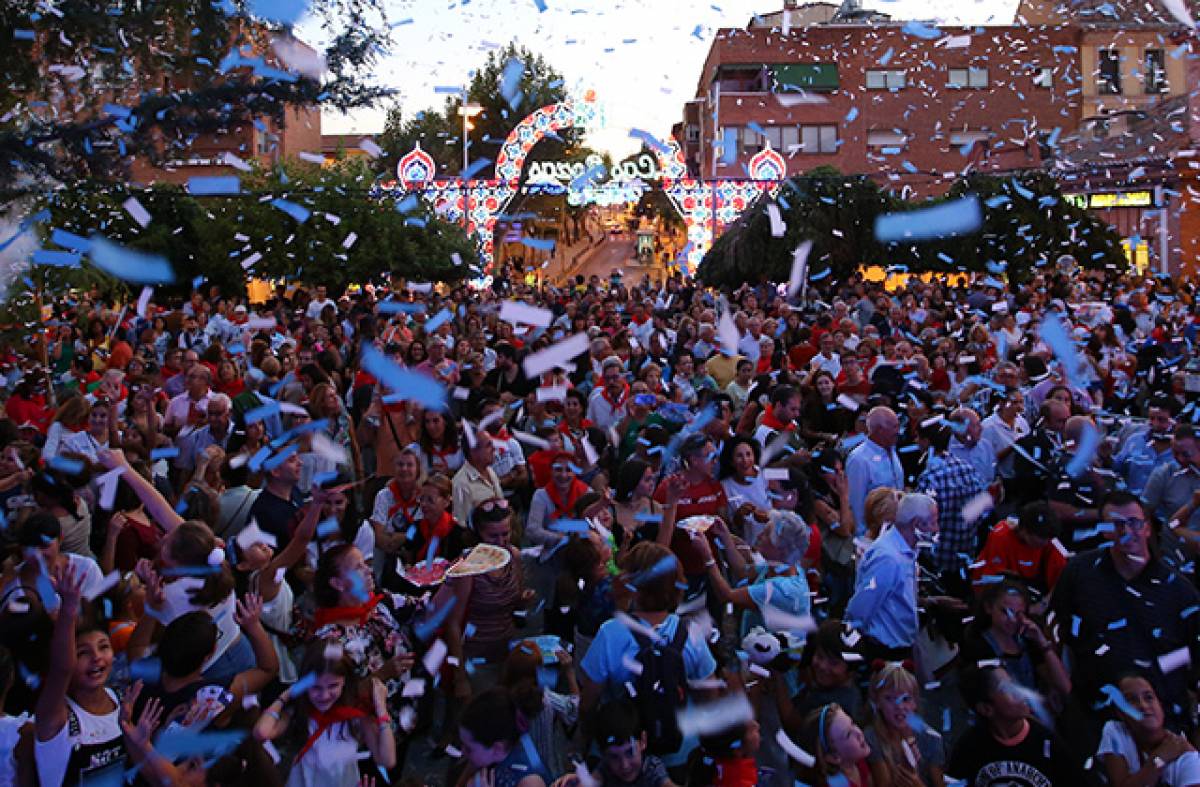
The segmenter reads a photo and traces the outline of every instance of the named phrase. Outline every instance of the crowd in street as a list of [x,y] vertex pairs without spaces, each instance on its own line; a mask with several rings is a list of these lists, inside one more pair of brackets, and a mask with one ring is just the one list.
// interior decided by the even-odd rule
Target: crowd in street
[[718,292],[683,277],[587,280],[531,288],[510,270],[485,289],[396,281],[335,294],[323,286],[281,286],[262,304],[203,288],[182,301],[159,294],[130,304],[82,291],[46,304],[41,320],[0,349],[5,418],[0,423],[0,785],[267,785],[353,787],[392,785],[902,787],[1045,785],[1200,785],[1197,706],[1200,606],[1194,561],[1200,548],[1200,303],[1190,280],[1083,269],[1064,257],[1019,284],[982,276],[914,278],[888,288],[858,277],[812,282],[802,298],[768,282]]

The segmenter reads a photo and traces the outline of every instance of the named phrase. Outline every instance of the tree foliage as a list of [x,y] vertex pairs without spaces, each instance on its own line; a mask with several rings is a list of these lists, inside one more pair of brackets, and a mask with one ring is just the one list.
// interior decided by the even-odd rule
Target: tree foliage
[[[461,226],[449,223],[418,207],[403,215],[391,200],[372,194],[373,179],[367,164],[353,158],[328,168],[298,162],[272,171],[257,171],[243,178],[243,194],[195,198],[176,186],[164,185],[135,190],[92,183],[58,190],[44,202],[52,217],[40,227],[45,247],[53,248],[53,227],[87,237],[97,232],[122,245],[167,257],[176,272],[176,290],[185,294],[197,276],[229,293],[244,291],[243,261],[260,254],[247,273],[256,277],[326,284],[334,292],[351,283],[380,282],[391,272],[416,279],[450,281],[466,278],[477,258],[476,245]],[[124,286],[85,263],[80,268],[34,268],[34,276],[53,276],[47,290],[61,292],[100,281],[106,290]],[[144,229],[121,206],[132,195],[152,216]],[[271,198],[281,198],[312,212],[302,223],[270,203]]]
[[[329,43],[322,53],[327,69],[321,77],[287,71],[271,52],[272,40],[291,31],[251,15],[246,0],[150,0],[60,0],[51,8],[39,0],[11,0],[0,5],[0,68],[8,90],[0,95],[0,196],[9,198],[44,189],[47,181],[121,181],[134,154],[159,162],[177,157],[198,138],[210,134],[221,135],[266,117],[282,124],[286,109],[329,105],[343,110],[370,104],[393,92],[372,82],[370,68],[387,49],[388,35],[383,0],[310,0],[309,9]],[[272,5],[258,0],[254,8]]]
[[[787,227],[784,237],[772,237],[765,197],[747,211],[714,244],[702,261],[698,274],[705,283],[734,286],[747,281],[788,281],[795,248],[806,239],[814,241],[808,260],[809,275],[822,279],[827,269],[834,278],[844,278],[863,266],[897,267],[914,272],[989,272],[1018,281],[1027,279],[1033,269],[1065,253],[1073,254],[1084,268],[1125,267],[1126,261],[1117,234],[1098,217],[1066,201],[1051,177],[1038,171],[1003,177],[975,174],[956,181],[942,198],[916,203],[906,202],[864,176],[848,177],[824,167],[786,182],[775,200]],[[874,237],[875,218],[888,213],[925,208],[970,194],[978,196],[983,212],[983,225],[974,233],[921,243],[881,243]]]
[[[562,75],[541,57],[522,46],[511,43],[502,49],[490,51],[482,67],[474,72],[465,93],[467,103],[478,105],[482,110],[469,120],[473,128],[468,131],[468,159],[472,162],[487,158],[489,164],[475,173],[478,178],[493,177],[495,160],[504,141],[515,126],[536,109],[565,100],[567,96]],[[458,112],[464,103],[462,95],[448,97],[440,109],[431,107],[406,117],[399,105],[389,108],[384,130],[377,141],[386,154],[376,161],[387,172],[394,172],[396,162],[417,144],[433,157],[440,176],[456,176],[462,171],[462,118]],[[528,161],[567,158],[579,148],[583,131],[571,129],[544,140],[531,151]],[[506,98],[500,87],[510,63],[519,64],[520,76],[513,91]]]

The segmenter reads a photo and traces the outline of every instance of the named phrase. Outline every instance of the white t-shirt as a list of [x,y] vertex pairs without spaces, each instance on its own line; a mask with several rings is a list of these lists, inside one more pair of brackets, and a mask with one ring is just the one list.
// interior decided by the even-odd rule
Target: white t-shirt
[[[1117,721],[1109,721],[1104,726],[1097,756],[1109,754],[1119,755],[1125,759],[1131,774],[1137,773],[1141,767],[1141,760],[1136,744],[1124,723]],[[1200,755],[1193,751],[1184,754],[1167,765],[1163,772],[1161,783],[1171,787],[1189,787],[1200,784]]]
[[[99,594],[104,584],[104,576],[98,564],[94,559],[73,553],[63,553],[76,573],[82,577],[82,597],[91,598]],[[60,604],[60,598],[48,581],[39,585],[39,590],[43,594],[42,602],[47,612],[53,614],[57,612]],[[17,587],[17,580],[4,587],[3,597],[8,597],[10,591]],[[23,597],[27,589],[22,589],[14,593],[13,597]]]
[[35,739],[35,761],[40,783],[44,785],[62,785],[67,776],[73,753],[78,761],[76,765],[85,779],[89,776],[99,781],[101,774],[114,767],[119,775],[124,770],[125,754],[123,735],[119,721],[119,697],[110,689],[105,689],[115,706],[111,712],[103,715],[93,715],[68,698],[69,713],[68,720],[54,737],[44,742]]
[[16,782],[16,764],[14,754],[15,748],[18,743],[21,727],[33,720],[29,713],[23,713],[19,716],[0,716],[0,787],[12,787]]

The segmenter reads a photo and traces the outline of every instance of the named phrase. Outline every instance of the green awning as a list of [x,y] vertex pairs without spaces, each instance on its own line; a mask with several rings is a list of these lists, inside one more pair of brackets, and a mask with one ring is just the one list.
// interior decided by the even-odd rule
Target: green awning
[[839,87],[837,63],[806,63],[802,64],[771,65],[775,92],[802,91],[820,91],[835,90]]

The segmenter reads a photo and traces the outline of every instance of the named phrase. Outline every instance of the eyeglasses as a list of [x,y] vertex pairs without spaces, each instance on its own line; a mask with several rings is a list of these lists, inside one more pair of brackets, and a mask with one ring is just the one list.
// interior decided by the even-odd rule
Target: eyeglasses
[[1121,518],[1112,518],[1111,525],[1116,529],[1125,529],[1131,532],[1140,533],[1146,529],[1148,522],[1144,519],[1133,518],[1129,519]]

